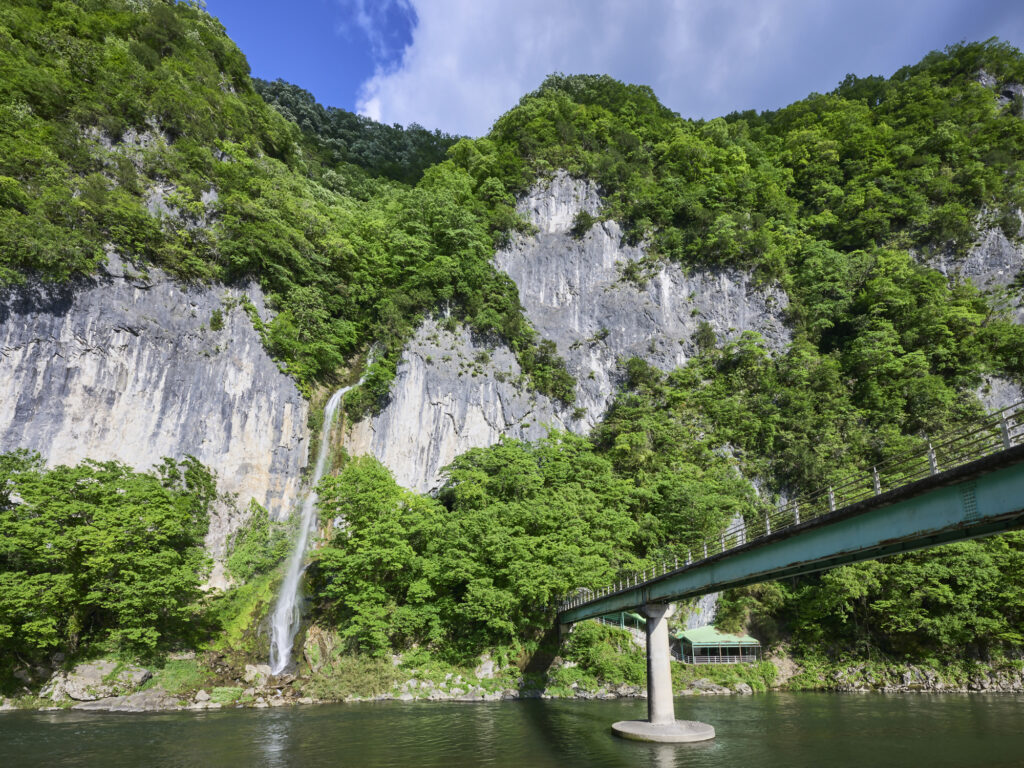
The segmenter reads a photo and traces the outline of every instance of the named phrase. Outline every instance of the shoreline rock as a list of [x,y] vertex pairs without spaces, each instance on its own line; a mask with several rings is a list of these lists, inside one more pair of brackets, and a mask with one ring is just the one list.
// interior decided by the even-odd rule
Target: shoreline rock
[[109,660],[98,660],[78,664],[72,671],[57,671],[40,691],[40,697],[49,698],[56,703],[70,699],[77,701],[88,702],[122,696],[135,690],[153,676],[150,671],[134,665],[121,665]]
[[70,708],[77,711],[116,712],[147,712],[177,710],[182,709],[182,701],[157,686],[146,690],[122,696],[111,697],[81,703]]

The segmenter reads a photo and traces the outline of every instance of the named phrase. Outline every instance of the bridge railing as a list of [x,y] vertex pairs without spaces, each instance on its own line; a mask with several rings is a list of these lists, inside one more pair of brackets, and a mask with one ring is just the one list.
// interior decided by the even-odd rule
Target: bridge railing
[[1024,401],[990,414],[970,429],[928,441],[926,449],[907,452],[874,466],[869,473],[855,473],[829,486],[804,495],[765,515],[738,521],[715,536],[707,537],[695,547],[688,548],[685,556],[638,573],[626,574],[613,584],[593,589],[582,589],[558,602],[558,610],[562,611],[592,602],[612,594],[629,590],[675,570],[695,564],[750,542],[884,493],[1024,443]]

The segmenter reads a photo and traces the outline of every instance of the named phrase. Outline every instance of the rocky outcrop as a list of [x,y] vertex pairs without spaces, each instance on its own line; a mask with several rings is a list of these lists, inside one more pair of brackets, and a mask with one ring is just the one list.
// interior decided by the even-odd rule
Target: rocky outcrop
[[79,664],[71,671],[58,671],[42,690],[39,696],[60,702],[69,699],[77,701],[92,701],[126,694],[135,690],[153,675],[147,670],[133,665],[122,665],[110,660],[100,660]]
[[925,692],[968,693],[1024,693],[1024,671],[1008,666],[1001,668],[979,667],[973,672],[953,674],[918,665],[878,665],[854,664],[833,671],[821,681],[821,688],[844,692],[871,692],[894,693]]
[[621,227],[614,221],[598,222],[579,238],[571,232],[576,215],[581,210],[598,217],[602,206],[595,184],[557,173],[547,184],[537,185],[519,204],[519,211],[538,229],[537,235],[516,238],[508,247],[497,252],[494,263],[515,281],[527,317],[543,337],[553,340],[577,382],[577,405],[585,410],[582,427],[589,428],[602,417],[621,380],[621,361],[636,356],[665,371],[681,366],[697,351],[696,334],[705,322],[721,344],[739,337],[745,331],[760,332],[769,348],[778,352],[788,345],[790,336],[782,321],[788,302],[786,294],[776,286],[756,284],[751,274],[731,269],[694,269],[686,272],[679,265],[662,263],[641,285],[623,278],[623,268],[646,257],[644,247],[623,245]]
[[[1008,301],[1012,321],[1024,326],[1024,295],[1018,285],[1019,276],[1024,268],[1024,246],[1011,241],[1000,228],[996,227],[983,232],[975,244],[964,257],[959,258],[947,253],[940,253],[925,261],[926,265],[939,271],[948,278],[951,283],[969,280],[979,289],[988,293],[1006,291],[1005,298],[999,299]],[[1024,392],[1019,382],[996,376],[986,376],[976,394],[987,410],[995,411],[1024,400]],[[1022,217],[1020,235],[1024,237],[1024,219]]]
[[537,229],[535,234],[517,237],[495,255],[494,264],[515,280],[526,315],[542,337],[553,340],[576,381],[576,403],[568,408],[526,389],[513,353],[504,346],[488,346],[476,341],[464,329],[446,330],[435,320],[426,321],[402,355],[388,405],[380,414],[350,428],[345,445],[351,454],[371,453],[383,462],[403,486],[426,492],[441,485],[441,468],[465,449],[495,444],[501,435],[531,440],[545,435],[547,425],[585,433],[602,417],[622,380],[621,362],[634,355],[665,371],[683,365],[698,348],[694,337],[705,322],[721,344],[749,330],[760,332],[770,350],[783,350],[790,340],[782,319],[788,300],[778,287],[757,284],[749,274],[735,270],[686,270],[664,263],[641,286],[623,279],[622,268],[644,258],[644,248],[623,245],[621,228],[613,221],[600,222],[579,238],[572,231],[578,212],[600,215],[601,202],[595,185],[561,173],[538,185],[519,202],[519,210]]
[[84,702],[74,705],[72,709],[80,711],[129,712],[151,712],[173,710],[181,708],[184,703],[158,686],[149,689],[131,694],[100,699],[93,701]]
[[379,414],[352,426],[346,437],[346,450],[355,455],[372,454],[391,470],[399,484],[420,492],[429,492],[439,486],[442,468],[467,449],[495,444],[501,435],[530,440],[544,436],[547,424],[565,429],[567,416],[551,399],[526,390],[516,358],[506,346],[490,346],[474,341],[466,328],[448,329],[432,319],[423,324],[405,350],[397,370],[389,405]]
[[706,594],[690,602],[689,611],[685,614],[684,629],[689,630],[710,625],[714,621],[717,609],[717,605],[720,593]]
[[[297,495],[308,446],[307,405],[294,384],[269,357],[240,300],[246,295],[258,312],[265,312],[259,287],[185,286],[154,268],[145,276],[112,255],[105,271],[91,279],[57,285],[34,281],[0,291],[0,434],[0,453],[20,448],[38,451],[49,465],[74,464],[84,459],[121,461],[145,471],[165,457],[194,456],[218,473],[219,490],[237,495],[242,510],[251,497],[277,514],[287,511]],[[241,519],[236,510],[224,505],[212,523],[207,543],[214,556],[223,556],[226,539]]]
[[[690,683],[689,690],[696,694],[711,695],[728,695],[734,692],[725,686],[716,683],[706,678],[701,678]],[[741,692],[737,689],[735,692]]]
[[[978,241],[962,259],[942,251],[926,261],[927,265],[936,269],[953,281],[970,280],[975,286],[984,291],[1008,287],[1014,284],[1024,265],[1024,249],[1007,238],[1001,229],[997,227],[983,231]],[[1015,322],[1024,323],[1024,314],[1019,295],[1014,295]]]
[[976,394],[987,411],[992,412],[999,411],[1024,400],[1024,391],[1019,383],[998,376],[984,376],[983,381]]

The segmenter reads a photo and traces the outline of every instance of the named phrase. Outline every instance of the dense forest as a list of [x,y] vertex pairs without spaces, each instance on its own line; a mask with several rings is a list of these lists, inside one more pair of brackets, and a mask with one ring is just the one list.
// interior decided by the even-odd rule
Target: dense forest
[[331,167],[346,163],[358,166],[377,176],[382,176],[409,184],[418,182],[426,169],[444,160],[448,149],[461,137],[428,130],[416,124],[404,128],[398,125],[388,126],[342,109],[319,105],[309,92],[282,80],[270,82],[254,78],[253,84],[259,94],[289,120],[299,126],[308,142],[307,147],[313,155],[318,155],[322,164]]
[[[468,659],[491,647],[534,647],[550,627],[555,596],[642,568],[775,501],[774,494],[813,489],[964,424],[983,411],[976,392],[985,374],[1020,381],[1024,371],[1024,328],[1011,323],[1012,295],[987,294],[923,265],[932,254],[962,255],[990,228],[1019,240],[1024,193],[1024,122],[1020,100],[1000,97],[999,85],[1024,81],[1024,54],[997,40],[951,46],[885,78],[848,76],[837,88],[772,112],[691,121],[662,106],[650,89],[601,76],[553,74],[478,139],[381,124],[318,103],[296,85],[251,80],[245,58],[198,2],[13,0],[0,8],[0,284],[72,280],[93,273],[112,250],[191,282],[257,278],[277,314],[258,329],[268,350],[308,393],[362,373],[365,381],[344,402],[349,416],[361,417],[385,403],[401,350],[423,318],[436,313],[516,352],[530,388],[571,403],[574,383],[554,349],[524,318],[514,283],[490,264],[495,248],[530,227],[515,211],[515,196],[560,168],[601,185],[604,218],[621,221],[627,242],[645,245],[648,256],[622,278],[642,282],[666,259],[690,268],[741,267],[787,292],[792,345],[774,356],[755,333],[725,344],[708,329],[698,339],[702,351],[685,367],[665,374],[636,359],[622,362],[624,390],[589,438],[554,432],[534,445],[510,440],[457,457],[436,497],[403,490],[373,458],[341,459],[319,488],[322,519],[343,515],[348,525],[325,535],[309,576],[315,623],[338,631],[350,653],[374,656],[424,647],[451,659]],[[202,595],[204,513],[215,493],[201,467],[171,463],[147,476],[113,464],[44,469],[36,456],[0,456],[0,653],[13,660],[117,648],[134,654],[201,642],[248,652],[260,645],[252,635],[289,534],[259,509],[238,537],[229,566],[239,586],[225,595]],[[1024,643],[1024,536],[1011,534],[739,591],[723,598],[720,622],[830,653],[887,653],[909,658],[1007,654]],[[575,226],[584,233],[596,218],[581,214]],[[139,568],[117,563],[130,550]]]

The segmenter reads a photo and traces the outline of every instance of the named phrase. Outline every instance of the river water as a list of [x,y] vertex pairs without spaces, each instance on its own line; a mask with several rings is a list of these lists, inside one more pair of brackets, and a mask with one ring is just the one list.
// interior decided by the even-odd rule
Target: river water
[[704,697],[677,700],[677,717],[702,720],[715,725],[718,735],[714,741],[685,745],[652,745],[623,741],[610,734],[612,721],[645,717],[647,704],[643,700],[595,701],[524,701],[485,703],[379,703],[177,713],[133,714],[54,712],[20,712],[0,714],[0,764],[6,768],[41,766],[92,766],[114,768],[146,766],[381,767],[513,766],[517,767],[652,766],[659,768],[743,766],[749,768],[924,766],[949,768],[1024,766],[1024,697],[989,695],[845,695],[780,693],[754,696]]

